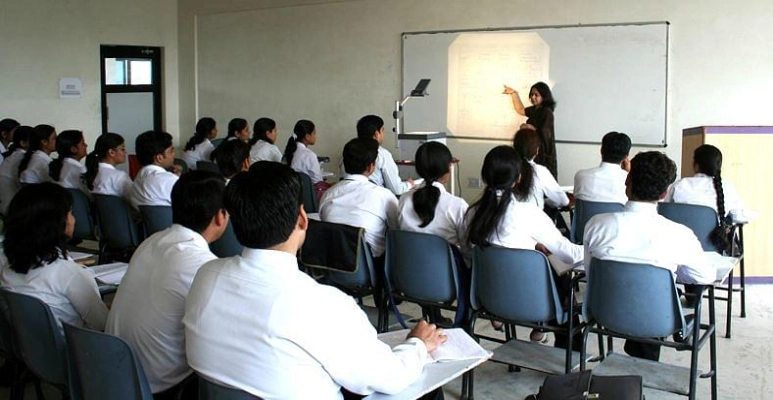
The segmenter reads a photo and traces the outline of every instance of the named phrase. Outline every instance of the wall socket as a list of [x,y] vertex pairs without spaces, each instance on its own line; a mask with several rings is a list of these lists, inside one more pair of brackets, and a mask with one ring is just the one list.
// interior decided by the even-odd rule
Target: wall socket
[[476,177],[468,177],[468,187],[471,188],[481,188],[483,187],[481,179]]

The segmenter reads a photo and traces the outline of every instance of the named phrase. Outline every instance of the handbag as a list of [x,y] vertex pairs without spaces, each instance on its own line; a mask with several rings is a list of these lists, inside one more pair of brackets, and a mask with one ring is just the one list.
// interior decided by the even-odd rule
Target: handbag
[[592,370],[587,370],[564,375],[548,376],[540,388],[539,393],[528,396],[525,400],[584,400],[588,399],[613,400],[643,400],[643,384],[642,377],[633,375],[627,376],[592,376]]

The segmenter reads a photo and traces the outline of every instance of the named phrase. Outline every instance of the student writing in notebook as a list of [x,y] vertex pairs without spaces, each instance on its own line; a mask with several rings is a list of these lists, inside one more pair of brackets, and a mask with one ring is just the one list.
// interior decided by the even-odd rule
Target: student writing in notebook
[[237,239],[245,248],[239,256],[207,262],[197,273],[187,299],[184,319],[186,348],[189,365],[204,378],[267,399],[343,399],[342,388],[359,395],[366,395],[374,392],[399,393],[420,376],[428,353],[446,340],[442,330],[423,321],[418,323],[403,343],[392,348],[381,342],[365,314],[351,297],[330,286],[321,285],[298,269],[296,254],[304,242],[308,219],[302,205],[300,176],[287,166],[279,163],[262,161],[253,165],[248,172],[237,174],[226,189],[225,203]]

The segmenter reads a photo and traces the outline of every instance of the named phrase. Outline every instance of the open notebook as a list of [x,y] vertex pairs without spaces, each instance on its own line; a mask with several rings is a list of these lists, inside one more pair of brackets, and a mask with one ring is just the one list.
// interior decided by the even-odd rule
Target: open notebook
[[119,262],[114,263],[97,265],[87,268],[94,276],[99,283],[113,285],[119,285],[128,267],[128,263]]
[[[448,340],[430,353],[429,363],[436,362],[463,360],[484,358],[488,358],[493,354],[483,348],[475,341],[461,328],[455,328],[443,330]],[[391,347],[394,347],[404,342],[410,330],[409,329],[382,333],[378,335],[379,340],[385,343]]]

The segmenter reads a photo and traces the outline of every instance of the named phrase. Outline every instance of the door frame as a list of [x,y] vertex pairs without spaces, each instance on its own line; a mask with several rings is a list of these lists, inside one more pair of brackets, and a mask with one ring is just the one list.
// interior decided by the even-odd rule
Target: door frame
[[[107,101],[107,97],[108,93],[118,93],[151,92],[153,99],[153,122],[154,130],[162,130],[162,89],[163,85],[162,80],[162,48],[149,46],[109,45],[100,45],[101,102],[102,124],[102,133],[108,132],[108,127],[109,111]],[[105,62],[105,58],[123,58],[151,59],[151,71],[152,83],[149,85],[106,85]]]

